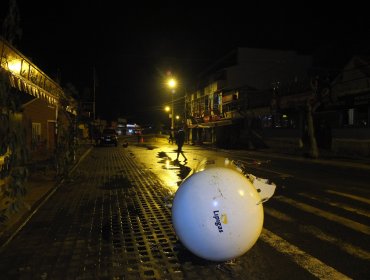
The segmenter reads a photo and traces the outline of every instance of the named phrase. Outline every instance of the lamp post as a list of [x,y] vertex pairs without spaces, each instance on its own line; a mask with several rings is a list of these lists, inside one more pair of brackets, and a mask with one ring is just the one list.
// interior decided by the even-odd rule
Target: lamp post
[[173,94],[174,96],[176,85],[177,87],[177,82],[174,78],[170,78],[169,80],[168,78],[167,84],[170,89],[171,97],[171,130],[171,134],[174,129],[174,123],[175,125],[174,116],[174,99]]
[[[168,112],[168,117],[171,118],[172,117],[171,114],[172,108],[171,110],[172,106],[173,105],[169,106],[165,106],[164,110],[167,114]],[[170,134],[172,134],[171,131]]]

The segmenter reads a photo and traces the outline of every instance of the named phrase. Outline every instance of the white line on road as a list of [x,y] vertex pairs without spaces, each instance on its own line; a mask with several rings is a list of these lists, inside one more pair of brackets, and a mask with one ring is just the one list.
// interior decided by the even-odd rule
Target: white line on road
[[[366,251],[359,247],[355,246],[340,239],[336,237],[330,235],[324,232],[318,228],[314,226],[310,225],[300,225],[299,228],[300,232],[308,234],[322,241],[327,242],[337,247],[344,252],[358,258],[366,260],[370,260],[370,253]],[[296,223],[295,219],[279,211],[272,209],[265,208],[264,210],[267,215],[274,217],[274,218],[284,222]]]
[[326,192],[333,194],[339,195],[345,197],[360,201],[365,203],[370,204],[370,199],[366,199],[366,198],[353,195],[345,193],[335,191],[331,190],[326,190]]
[[355,208],[347,204],[343,203],[335,202],[331,201],[331,199],[322,197],[318,195],[306,194],[302,193],[298,193],[298,195],[311,199],[327,204],[331,206],[343,209],[349,212],[350,212],[364,216],[370,218],[370,212],[364,209]]
[[336,246],[337,246],[343,251],[358,258],[360,258],[364,260],[370,260],[370,253],[366,251],[361,248],[354,246],[340,239],[327,234],[322,231],[316,227],[312,226],[300,226],[300,230],[303,232],[308,233],[319,239],[323,241],[328,242]]
[[294,223],[296,220],[293,218],[275,209],[264,207],[264,212],[270,216],[271,216],[277,219],[285,222],[289,222]]
[[351,229],[361,232],[365,234],[370,235],[370,227],[365,225],[346,218],[337,215],[326,211],[321,210],[318,208],[309,205],[286,197],[280,196],[275,196],[274,198],[285,203],[287,203],[292,206],[305,211],[335,222]]
[[347,276],[343,274],[312,256],[301,250],[297,247],[287,242],[287,241],[264,228],[260,236],[262,241],[268,244],[281,253],[286,255],[291,258],[297,264],[319,279],[327,280],[338,279],[352,279]]

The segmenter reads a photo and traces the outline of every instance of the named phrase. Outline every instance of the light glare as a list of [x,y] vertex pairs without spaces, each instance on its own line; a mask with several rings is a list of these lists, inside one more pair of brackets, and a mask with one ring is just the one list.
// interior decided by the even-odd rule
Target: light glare
[[173,89],[174,88],[176,87],[177,83],[177,81],[175,79],[171,78],[170,80],[169,78],[167,85],[168,83],[169,88]]

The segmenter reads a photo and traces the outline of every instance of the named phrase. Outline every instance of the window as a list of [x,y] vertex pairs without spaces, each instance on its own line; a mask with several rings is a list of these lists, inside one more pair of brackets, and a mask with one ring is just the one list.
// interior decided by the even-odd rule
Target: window
[[41,123],[32,123],[32,141],[33,143],[37,143],[41,141]]
[[348,110],[348,125],[353,125],[354,123],[354,109],[352,108]]

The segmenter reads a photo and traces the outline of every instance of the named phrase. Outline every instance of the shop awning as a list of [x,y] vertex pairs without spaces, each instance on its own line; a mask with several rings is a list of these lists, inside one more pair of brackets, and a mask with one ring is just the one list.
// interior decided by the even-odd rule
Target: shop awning
[[213,122],[201,123],[188,125],[188,128],[209,128],[223,126],[227,125],[231,125],[233,123],[231,119],[226,119],[228,120],[211,121]]

